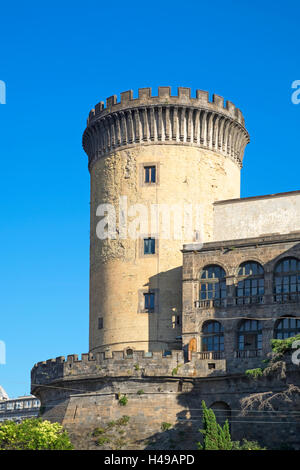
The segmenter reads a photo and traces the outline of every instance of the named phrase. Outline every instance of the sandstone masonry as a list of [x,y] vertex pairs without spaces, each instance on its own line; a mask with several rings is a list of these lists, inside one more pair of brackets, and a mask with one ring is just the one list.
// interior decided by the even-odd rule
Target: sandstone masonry
[[[216,95],[209,102],[208,93],[200,90],[192,98],[190,88],[178,88],[177,96],[172,96],[170,87],[159,87],[157,96],[152,96],[150,88],[139,89],[138,97],[134,99],[132,91],[121,93],[120,103],[115,95],[100,103],[90,112],[83,138],[91,179],[90,250],[90,340],[89,353],[56,358],[37,363],[32,369],[31,382],[32,393],[40,399],[43,418],[62,422],[75,437],[88,436],[98,426],[109,429],[126,415],[129,430],[124,441],[107,444],[107,448],[140,448],[193,449],[200,437],[198,430],[201,426],[201,400],[214,410],[219,422],[229,419],[233,439],[255,439],[271,448],[287,445],[299,449],[300,380],[298,365],[292,362],[290,352],[276,364],[268,365],[272,339],[284,339],[300,334],[300,201],[298,192],[240,199],[240,174],[245,148],[249,140],[241,111],[233,104]],[[120,235],[104,238],[98,237],[99,207],[114,208],[116,223],[133,215],[127,207],[178,206],[184,204],[201,205],[202,224],[200,240],[198,231],[180,239],[161,237],[164,216],[160,217],[155,237],[147,228],[138,239]],[[246,374],[247,369],[260,369],[261,378],[253,379]]]

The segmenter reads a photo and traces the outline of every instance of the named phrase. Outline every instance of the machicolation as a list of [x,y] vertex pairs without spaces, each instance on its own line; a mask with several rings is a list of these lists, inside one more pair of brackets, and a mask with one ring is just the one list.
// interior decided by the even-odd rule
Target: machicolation
[[158,96],[152,96],[150,88],[140,88],[138,98],[134,99],[132,90],[121,93],[121,101],[117,103],[117,96],[113,95],[106,100],[106,109],[103,102],[98,103],[90,113],[87,122],[87,128],[83,136],[83,147],[89,157],[89,167],[93,164],[97,159],[116,149],[127,146],[139,144],[155,143],[192,145],[217,151],[235,161],[241,166],[245,147],[249,141],[249,136],[244,126],[244,119],[242,113],[232,102],[227,101],[224,108],[224,98],[214,94],[212,102],[209,101],[208,91],[196,90],[196,98],[191,98],[191,88],[178,87],[178,96],[171,96],[171,87],[158,87]]

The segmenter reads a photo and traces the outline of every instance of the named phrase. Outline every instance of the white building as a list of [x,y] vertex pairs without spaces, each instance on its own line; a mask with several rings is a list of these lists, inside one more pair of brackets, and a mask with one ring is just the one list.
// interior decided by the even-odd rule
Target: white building
[[4,389],[0,385],[0,422],[7,420],[21,421],[22,419],[29,418],[33,418],[38,417],[40,408],[40,402],[34,395],[22,396],[14,399],[10,399]]

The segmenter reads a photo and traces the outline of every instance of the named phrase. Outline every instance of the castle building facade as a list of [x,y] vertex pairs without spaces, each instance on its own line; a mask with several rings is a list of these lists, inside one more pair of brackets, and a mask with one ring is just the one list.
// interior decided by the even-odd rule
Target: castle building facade
[[[152,96],[150,88],[140,89],[136,99],[131,91],[122,93],[120,102],[113,96],[98,104],[90,113],[83,136],[83,146],[88,156],[91,179],[90,246],[90,340],[88,353],[57,358],[37,363],[32,370],[32,393],[39,398],[46,418],[58,420],[71,429],[89,429],[114,418],[123,417],[119,399],[125,395],[129,401],[125,413],[132,418],[134,432],[146,438],[159,434],[162,421],[176,425],[185,423],[184,429],[194,433],[188,448],[193,448],[201,422],[199,411],[202,399],[222,416],[229,416],[233,438],[259,438],[277,446],[287,434],[293,446],[299,449],[300,420],[294,415],[292,424],[289,418],[295,409],[282,404],[282,411],[287,410],[281,421],[267,421],[265,413],[270,412],[271,398],[266,408],[251,421],[240,411],[250,397],[255,402],[258,392],[263,396],[289,394],[288,403],[300,384],[298,365],[290,363],[279,377],[265,378],[257,385],[244,374],[247,369],[260,367],[271,351],[271,340],[288,338],[300,334],[300,191],[240,199],[240,176],[245,148],[249,140],[241,110],[215,94],[210,102],[207,92],[198,90],[193,98],[189,88],[180,88],[174,97],[169,87],[159,87],[157,96]],[[173,220],[173,234],[166,230]],[[180,216],[175,235],[175,218]]]
[[199,358],[206,363],[207,371],[220,367],[228,373],[261,366],[263,360],[267,358],[271,351],[271,339],[285,339],[300,334],[300,232],[285,234],[271,234],[248,238],[207,243],[197,252],[190,245],[183,248],[183,315],[182,338],[187,357],[191,357],[192,351],[199,352]]

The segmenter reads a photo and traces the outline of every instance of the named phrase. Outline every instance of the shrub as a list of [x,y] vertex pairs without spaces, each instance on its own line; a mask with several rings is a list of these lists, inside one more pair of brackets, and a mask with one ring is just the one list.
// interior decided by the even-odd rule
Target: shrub
[[181,366],[182,366],[182,364],[178,364],[177,367],[175,367],[172,371],[172,376],[174,376],[178,374],[178,371]]
[[135,364],[134,367],[135,370],[138,371],[140,369],[139,364]]
[[243,439],[242,442],[237,442],[239,441],[233,442],[233,450],[266,450],[266,448],[260,446],[257,441],[248,441],[245,439]]
[[300,340],[300,335],[296,335],[296,336],[281,340],[279,339],[275,339],[271,340],[271,344],[272,350],[275,355],[275,357],[280,358],[286,352],[292,349],[292,345],[294,341],[299,340]]
[[104,436],[100,437],[97,441],[97,445],[99,446],[103,446],[105,444],[110,442],[110,438]]
[[138,393],[136,394],[141,395],[145,393],[144,390],[141,389],[136,392]]
[[98,428],[96,428],[93,432],[93,436],[95,437],[104,433],[105,433],[105,429],[100,427]]
[[163,431],[165,431],[171,428],[172,426],[172,424],[167,422],[163,422],[161,425],[162,432]]
[[0,424],[0,450],[72,450],[73,446],[70,441],[67,433],[59,423],[52,423],[49,421],[38,418],[31,419],[26,419],[19,423],[11,421],[6,421]]
[[127,425],[130,419],[130,417],[125,415],[123,416],[118,420],[117,420],[116,424],[120,426],[125,425]]
[[245,371],[245,373],[247,376],[255,379],[263,375],[263,369],[261,368],[256,368],[254,369],[249,369]]
[[126,444],[126,440],[124,438],[120,438],[115,440],[114,445],[115,449],[118,450],[122,449]]
[[126,395],[124,395],[120,397],[119,400],[119,404],[122,406],[126,406],[128,402],[128,397],[127,399]]
[[108,422],[106,427],[109,429],[113,428],[116,424],[116,422],[115,421],[112,421]]

